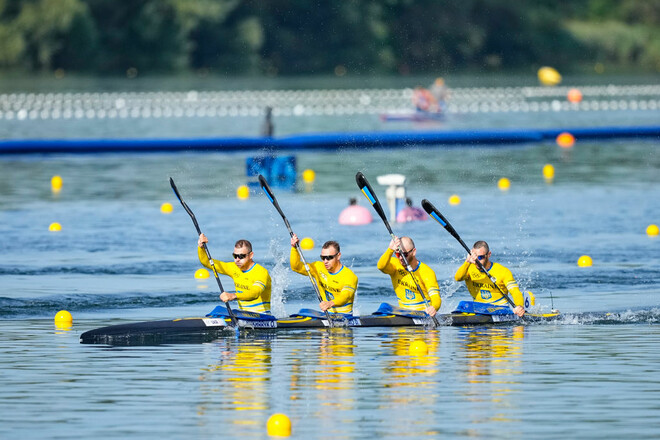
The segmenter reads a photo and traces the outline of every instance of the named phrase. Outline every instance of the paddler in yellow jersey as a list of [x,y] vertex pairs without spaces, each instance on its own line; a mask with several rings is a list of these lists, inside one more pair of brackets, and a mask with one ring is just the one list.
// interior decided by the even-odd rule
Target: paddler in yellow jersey
[[[214,265],[218,274],[228,275],[232,278],[237,292],[221,292],[220,299],[224,302],[238,300],[239,309],[247,311],[270,314],[271,280],[269,273],[264,267],[254,262],[253,257],[252,244],[247,240],[241,239],[235,243],[232,262],[221,262],[214,259]],[[198,254],[200,262],[207,268],[212,269],[205,251],[201,245],[209,241],[204,234],[200,234],[198,241]]]
[[[358,282],[358,278],[353,271],[341,263],[340,245],[335,241],[327,241],[322,248],[320,257],[322,261],[308,263],[311,274],[318,286],[322,299],[320,306],[321,310],[336,313],[352,314],[354,300]],[[297,235],[293,234],[291,242],[290,264],[293,271],[304,275],[308,274],[296,248],[299,241]]]
[[[441,298],[436,275],[430,267],[416,258],[416,250],[413,240],[405,236],[400,238],[396,237],[390,241],[389,247],[380,258],[376,267],[382,272],[390,275],[393,287],[398,299],[400,307],[410,310],[424,310],[431,316],[435,316],[441,305]],[[424,298],[418,290],[416,280],[430,304],[426,308]],[[406,262],[411,266],[412,272],[408,272]],[[403,254],[397,253],[400,248]],[[392,255],[397,252],[396,256]]]
[[491,253],[488,244],[484,241],[476,241],[465,261],[458,269],[455,275],[455,281],[465,281],[468,290],[475,302],[506,306],[508,303],[486,274],[476,264],[476,260],[480,261],[489,274],[495,278],[499,288],[510,297],[516,306],[513,311],[518,316],[522,317],[525,313],[524,304],[524,297],[510,270],[500,264],[490,261]]

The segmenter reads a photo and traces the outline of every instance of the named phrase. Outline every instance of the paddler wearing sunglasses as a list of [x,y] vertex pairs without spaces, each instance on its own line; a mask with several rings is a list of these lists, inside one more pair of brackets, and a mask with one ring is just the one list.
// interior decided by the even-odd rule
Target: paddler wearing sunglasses
[[487,274],[481,271],[476,262],[479,261],[489,274],[495,278],[500,289],[509,296],[516,306],[512,311],[518,316],[522,317],[525,312],[524,305],[524,297],[510,270],[500,264],[491,261],[491,252],[486,241],[476,241],[473,246],[470,253],[463,264],[459,267],[455,275],[455,281],[465,281],[468,290],[475,302],[506,306],[507,302],[500,291],[491,282]]
[[[323,244],[320,257],[322,261],[309,262],[310,273],[317,283],[322,299],[320,306],[321,310],[336,313],[352,314],[354,300],[358,282],[358,278],[351,269],[341,264],[341,255],[339,242],[333,241],[328,241]],[[292,234],[291,241],[290,265],[293,271],[303,275],[308,275],[296,247],[299,241],[297,234]]]
[[[434,316],[441,306],[441,299],[437,279],[433,270],[427,265],[416,258],[416,250],[413,240],[409,237],[396,237],[391,240],[388,248],[380,258],[376,267],[382,272],[390,275],[393,287],[398,299],[400,307],[410,310],[426,311],[430,316]],[[427,308],[424,298],[417,288],[416,279],[430,303]],[[408,272],[406,262],[411,266],[412,273]],[[397,251],[401,250],[403,254]],[[396,252],[396,256],[392,255]]]
[[[253,261],[252,245],[248,240],[242,239],[235,243],[232,255],[233,261],[229,262],[213,261],[217,273],[230,276],[234,283],[236,292],[221,292],[220,299],[224,302],[238,300],[238,305],[241,310],[263,313],[270,313],[271,285],[271,277],[266,269]],[[204,234],[200,234],[198,241],[198,254],[200,262],[207,268],[212,269],[206,253],[202,247],[203,243],[208,243],[208,239]]]

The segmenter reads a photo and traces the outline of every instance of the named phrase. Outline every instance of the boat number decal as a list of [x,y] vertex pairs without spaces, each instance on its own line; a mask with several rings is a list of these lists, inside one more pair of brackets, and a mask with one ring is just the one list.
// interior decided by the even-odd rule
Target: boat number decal
[[426,325],[428,321],[427,319],[423,319],[413,318],[413,323],[414,321],[415,325]]
[[360,319],[358,318],[351,318],[350,320],[349,318],[348,325],[351,326],[360,326],[362,325]]
[[224,319],[220,318],[221,319],[213,318],[204,318],[203,321],[206,326],[212,326],[210,327],[217,326],[226,326],[226,323]]
[[239,320],[239,326],[243,327],[264,328],[277,328],[277,321],[272,320],[268,321],[249,321]]

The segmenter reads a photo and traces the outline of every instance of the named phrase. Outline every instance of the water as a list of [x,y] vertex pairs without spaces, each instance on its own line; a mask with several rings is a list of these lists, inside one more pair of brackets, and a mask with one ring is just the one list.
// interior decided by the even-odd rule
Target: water
[[[367,205],[354,182],[355,171],[365,172],[384,202],[384,191],[374,183],[377,175],[399,171],[409,177],[408,192],[416,204],[426,197],[438,207],[468,243],[485,238],[491,245],[494,259],[510,267],[523,288],[535,292],[538,312],[559,308],[566,316],[553,324],[483,328],[313,330],[231,334],[212,343],[138,347],[80,346],[81,332],[109,324],[206,315],[218,302],[214,280],[197,280],[196,234],[190,219],[176,202],[166,179],[173,177],[209,239],[213,257],[226,260],[237,238],[251,239],[257,260],[272,271],[275,314],[283,316],[314,303],[307,279],[287,270],[288,232],[271,204],[258,192],[245,201],[235,199],[236,188],[245,182],[245,157],[258,153],[108,154],[101,155],[5,156],[0,159],[0,346],[2,357],[0,400],[0,438],[101,438],[266,437],[265,422],[272,413],[283,412],[293,420],[293,438],[421,438],[425,437],[528,438],[657,438],[660,403],[660,330],[660,270],[656,265],[660,241],[645,235],[646,225],[660,223],[660,153],[654,140],[580,142],[569,152],[550,144],[487,148],[421,148],[296,152],[299,171],[311,167],[318,175],[312,191],[275,192],[296,234],[314,239],[318,247],[305,255],[315,259],[319,244],[332,237],[342,243],[342,259],[360,278],[356,311],[369,314],[382,301],[391,300],[389,279],[374,268],[390,238],[380,220],[360,228],[337,225],[336,218],[352,196]],[[420,258],[436,270],[443,297],[442,313],[450,312],[468,293],[452,276],[464,257],[461,247],[439,224],[429,221],[394,226],[395,233],[414,237]],[[631,125],[659,119],[658,111],[567,113],[507,115],[506,126],[525,127],[579,125]],[[110,120],[58,121],[58,130],[72,137],[116,131]],[[174,131],[168,121],[122,120],[124,135],[149,137]],[[328,118],[321,122],[327,130],[389,128],[367,116],[359,118]],[[499,127],[503,115],[484,114],[445,122],[440,129]],[[51,124],[15,120],[2,126],[16,137],[14,129],[48,138]],[[217,132],[236,130],[236,118],[188,120],[194,127],[213,125]],[[52,319],[61,308],[72,312],[75,324],[71,330],[55,329]],[[408,357],[408,344],[423,338],[430,348],[428,357]],[[280,124],[306,131],[310,120],[293,116]],[[55,173],[64,177],[63,192],[53,195],[48,182]],[[540,172],[546,162],[556,166],[554,183],[545,183]],[[495,184],[502,175],[512,179],[511,191],[501,193]],[[580,269],[575,262],[583,253],[593,257],[594,267]],[[446,201],[451,194],[459,194],[463,203],[451,207]],[[164,201],[175,205],[170,216],[158,211]],[[258,118],[242,118],[241,125],[258,127]],[[47,232],[53,221],[63,224],[60,233]],[[201,135],[188,128],[177,136]]]

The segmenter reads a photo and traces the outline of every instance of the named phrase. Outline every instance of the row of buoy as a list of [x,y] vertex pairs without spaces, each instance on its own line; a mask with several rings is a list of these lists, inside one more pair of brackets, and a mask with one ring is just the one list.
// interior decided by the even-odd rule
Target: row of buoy
[[[171,106],[157,107],[140,107],[116,109],[43,109],[0,110],[0,120],[41,120],[116,119],[146,119],[240,117],[259,117],[263,115],[265,105],[235,105],[233,106],[221,106],[175,107]],[[475,102],[468,104],[448,103],[446,113],[451,114],[559,112],[578,111],[619,111],[624,110],[654,111],[660,109],[660,100],[621,100],[599,101],[565,102],[555,100],[551,102]],[[272,115],[278,117],[331,116],[386,114],[409,114],[410,110],[408,103],[401,105],[381,105],[375,106],[340,104],[335,105],[325,103],[316,105],[297,104],[287,107],[272,107]]]
[[[364,102],[393,99],[410,100],[414,91],[411,87],[401,89],[322,89],[300,90],[263,90],[207,91],[167,92],[163,91],[147,92],[30,93],[0,94],[0,108],[23,108],[25,104],[32,106],[51,105],[55,106],[70,105],[96,108],[100,106],[120,108],[132,104],[142,105],[150,102],[165,103],[169,102],[184,103],[215,103],[232,102],[241,103],[250,102],[261,103],[265,102],[280,103],[308,101],[310,102],[335,100],[343,102],[349,101]],[[452,99],[460,100],[465,99],[476,100],[545,98],[566,96],[577,87],[523,87],[468,87],[451,89]],[[610,85],[601,86],[580,86],[579,90],[586,96],[618,96],[641,97],[660,96],[660,85]]]

